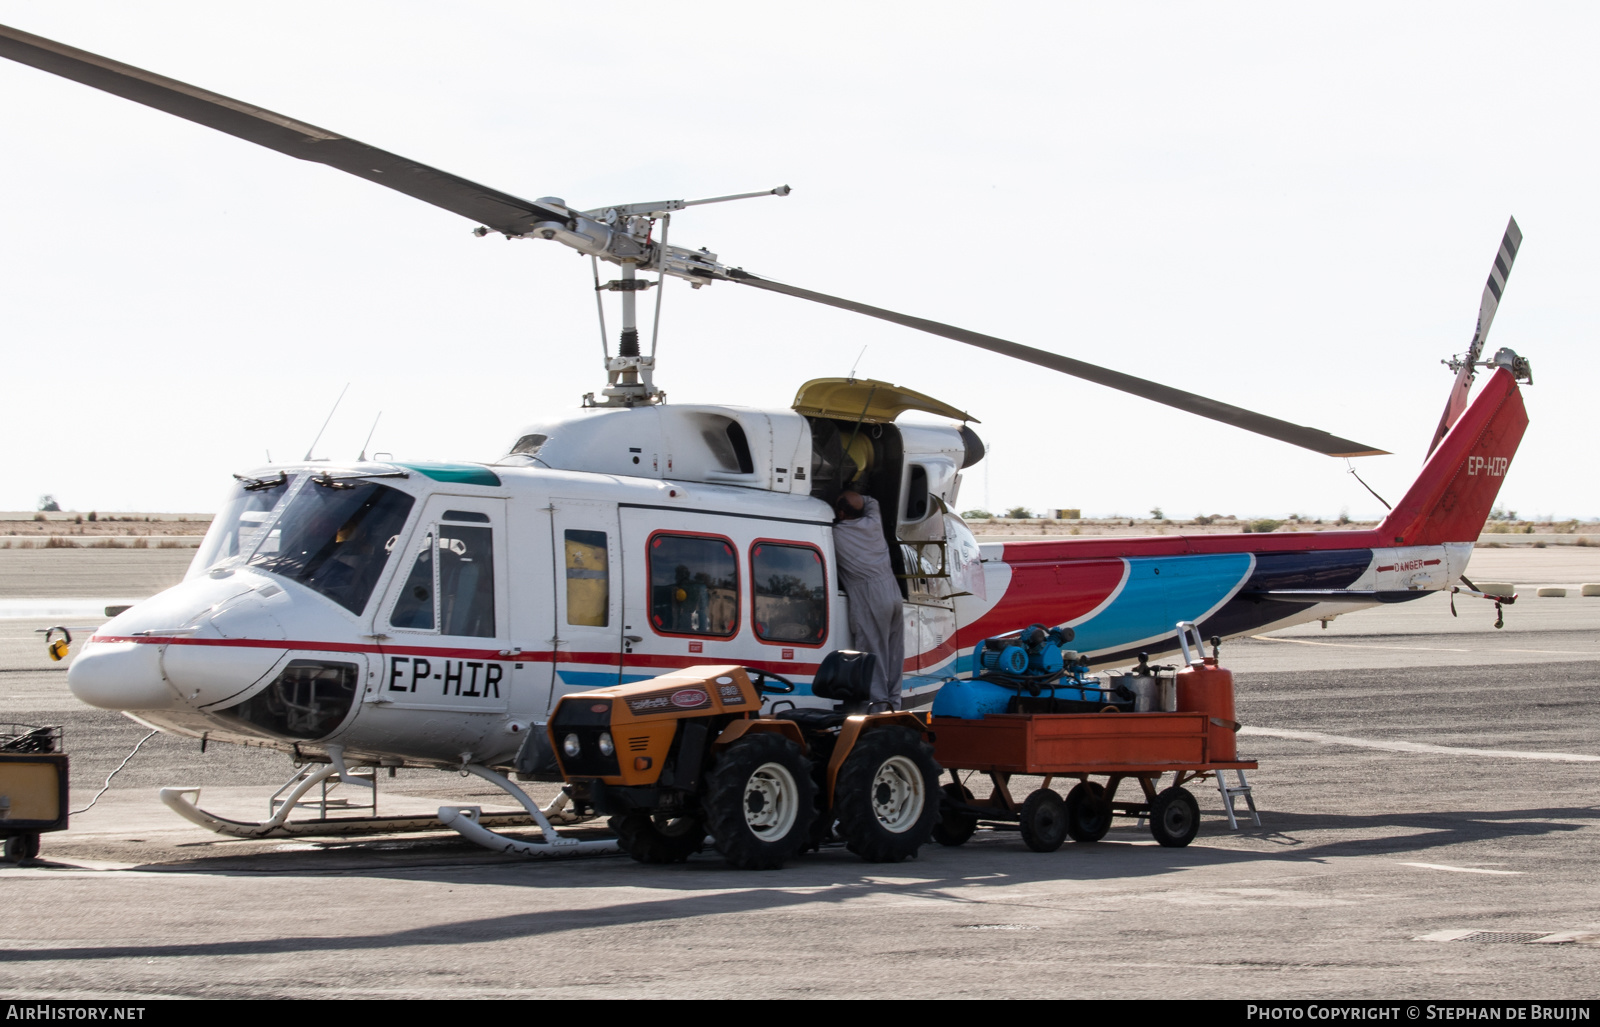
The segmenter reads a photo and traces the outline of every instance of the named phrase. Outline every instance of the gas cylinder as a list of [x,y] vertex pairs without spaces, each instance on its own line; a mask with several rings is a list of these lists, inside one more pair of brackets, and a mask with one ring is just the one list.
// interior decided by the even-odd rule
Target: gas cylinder
[[1237,756],[1235,707],[1232,672],[1219,666],[1215,656],[1196,661],[1181,669],[1176,676],[1177,710],[1181,712],[1199,712],[1207,715],[1207,762],[1232,762]]

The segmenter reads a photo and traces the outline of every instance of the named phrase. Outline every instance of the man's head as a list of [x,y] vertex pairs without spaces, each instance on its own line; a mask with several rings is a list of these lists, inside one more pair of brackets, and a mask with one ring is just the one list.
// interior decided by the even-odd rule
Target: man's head
[[864,501],[859,493],[847,490],[839,495],[834,504],[837,518],[841,520],[853,520],[862,516],[864,512]]

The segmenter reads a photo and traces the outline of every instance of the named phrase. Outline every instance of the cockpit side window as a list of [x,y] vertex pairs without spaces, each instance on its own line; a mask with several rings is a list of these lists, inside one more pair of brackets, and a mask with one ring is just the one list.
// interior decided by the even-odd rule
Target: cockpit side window
[[436,622],[436,585],[434,579],[435,535],[430,531],[425,534],[419,547],[411,570],[392,611],[390,620],[391,626],[417,630],[432,630]]
[[[407,578],[396,599],[390,615],[390,626],[403,629],[473,637],[496,637],[492,527],[443,522],[433,525],[419,541]],[[482,514],[447,511],[445,517],[488,518]]]
[[344,481],[330,486],[313,480],[295,495],[249,562],[250,566],[294,580],[315,590],[356,614],[363,610],[401,533],[415,499],[406,493],[377,483]]

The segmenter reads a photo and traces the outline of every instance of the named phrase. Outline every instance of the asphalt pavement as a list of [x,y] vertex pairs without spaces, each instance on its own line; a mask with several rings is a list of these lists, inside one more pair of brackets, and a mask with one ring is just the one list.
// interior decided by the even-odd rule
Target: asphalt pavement
[[[228,840],[187,824],[155,801],[159,785],[200,785],[203,805],[240,816],[264,816],[267,797],[292,771],[283,755],[158,736],[147,743],[96,806],[64,833],[45,836],[41,860],[0,870],[9,926],[0,945],[0,997],[860,997],[1587,998],[1600,991],[1600,859],[1600,598],[1521,599],[1497,631],[1489,604],[1436,597],[1224,645],[1223,662],[1236,670],[1241,749],[1263,764],[1251,778],[1263,825],[1230,831],[1215,789],[1194,785],[1205,815],[1199,839],[1185,849],[1161,848],[1135,823],[1121,823],[1101,843],[1033,854],[1013,832],[983,830],[962,848],[927,847],[915,861],[874,866],[832,846],[772,873],[735,872],[709,852],[677,867],[644,867],[618,855],[544,864],[496,855],[444,834],[359,840]],[[82,805],[145,732],[122,717],[76,705],[34,631],[42,621],[0,619],[0,719],[64,724],[73,761],[74,805]],[[381,782],[381,813],[428,812],[443,802],[506,806],[477,782],[448,773],[404,771]],[[120,586],[56,594],[101,596],[137,585],[137,569]]]

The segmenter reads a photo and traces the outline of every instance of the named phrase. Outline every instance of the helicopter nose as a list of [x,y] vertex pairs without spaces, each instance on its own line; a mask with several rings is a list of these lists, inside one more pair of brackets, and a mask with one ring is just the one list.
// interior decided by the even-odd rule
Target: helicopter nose
[[159,647],[135,642],[107,642],[90,640],[73,660],[68,672],[68,685],[74,696],[86,704],[105,709],[123,711],[153,711],[179,708],[180,704],[176,691],[168,687],[161,672]]
[[76,657],[68,671],[68,686],[76,697],[89,705],[118,711],[167,710],[203,707],[226,699],[251,686],[270,670],[285,650],[273,644],[285,638],[281,627],[268,609],[260,593],[280,591],[266,579],[252,575],[219,580],[205,577],[188,581],[126,611],[99,629]]

